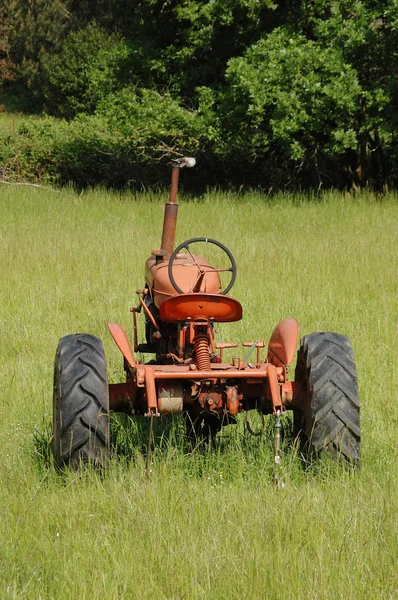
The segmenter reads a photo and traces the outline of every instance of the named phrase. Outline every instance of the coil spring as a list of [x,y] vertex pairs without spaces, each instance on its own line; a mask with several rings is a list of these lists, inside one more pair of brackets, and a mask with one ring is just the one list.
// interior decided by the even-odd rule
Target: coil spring
[[194,345],[196,357],[197,365],[199,370],[210,370],[211,368],[210,361],[209,344],[207,335],[202,333],[198,333],[194,339]]

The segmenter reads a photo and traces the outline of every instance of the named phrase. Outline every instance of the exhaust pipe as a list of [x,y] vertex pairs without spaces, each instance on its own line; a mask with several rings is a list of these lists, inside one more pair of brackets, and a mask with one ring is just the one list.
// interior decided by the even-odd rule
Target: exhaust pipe
[[177,221],[178,208],[177,197],[179,177],[179,172],[182,167],[194,167],[197,161],[191,157],[185,157],[183,158],[174,160],[171,164],[172,168],[171,179],[171,184],[169,200],[165,205],[164,218],[162,233],[161,250],[165,253],[164,256],[170,256],[174,249],[174,245]]

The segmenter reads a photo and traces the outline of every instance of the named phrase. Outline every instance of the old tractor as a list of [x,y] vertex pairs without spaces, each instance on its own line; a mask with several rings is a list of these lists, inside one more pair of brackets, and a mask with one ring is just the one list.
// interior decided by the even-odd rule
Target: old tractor
[[[243,360],[238,349],[229,351],[235,355],[230,362],[224,362],[227,348],[239,348],[237,343],[216,342],[217,323],[234,322],[242,319],[242,305],[228,294],[236,278],[237,268],[232,253],[221,242],[208,238],[192,238],[174,247],[178,208],[177,195],[180,168],[194,166],[194,159],[184,158],[172,162],[170,197],[165,206],[161,246],[152,252],[145,265],[145,285],[138,292],[138,303],[131,310],[133,318],[133,339],[132,346],[123,328],[114,322],[108,324],[111,335],[123,355],[125,379],[122,383],[108,384],[105,354],[101,340],[89,334],[71,334],[60,339],[55,360],[53,407],[53,450],[56,463],[77,467],[83,460],[104,468],[109,460],[110,444],[109,425],[110,411],[118,411],[133,415],[142,415],[149,418],[147,456],[148,471],[153,420],[165,414],[185,415],[188,437],[194,441],[211,440],[224,425],[236,423],[238,413],[256,410],[262,415],[275,415],[275,467],[279,464],[281,415],[285,410],[292,410],[294,435],[304,452],[316,455],[322,451],[358,463],[360,448],[359,404],[355,361],[349,338],[336,333],[313,333],[304,337],[298,350],[294,381],[289,380],[289,367],[295,356],[298,340],[298,324],[293,318],[284,319],[276,326],[266,347],[263,341],[243,342]],[[225,264],[213,265],[194,249],[198,245],[217,249],[225,255]],[[144,316],[146,342],[138,343],[137,313]],[[136,353],[155,355],[155,359],[140,363]],[[248,418],[247,427],[253,433]]]

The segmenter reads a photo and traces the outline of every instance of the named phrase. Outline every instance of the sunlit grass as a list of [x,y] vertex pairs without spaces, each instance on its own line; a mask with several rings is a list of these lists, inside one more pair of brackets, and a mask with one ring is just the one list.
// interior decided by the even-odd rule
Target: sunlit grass
[[255,193],[243,197],[209,192],[203,199],[181,199],[176,244],[192,237],[208,236],[221,241],[234,253],[238,266],[238,280],[231,293],[244,305],[244,320],[219,327],[223,341],[266,340],[281,317],[295,316],[302,336],[315,331],[335,331],[350,336],[356,356],[362,409],[362,467],[353,471],[325,460],[305,471],[289,439],[289,416],[284,417],[283,490],[276,490],[272,482],[272,421],[268,422],[263,437],[249,438],[242,423],[223,429],[213,449],[188,449],[180,418],[156,423],[151,482],[145,480],[145,422],[121,416],[112,418],[113,457],[109,473],[103,477],[89,470],[78,473],[60,472],[54,468],[49,450],[53,360],[58,339],[67,333],[88,332],[103,338],[112,382],[122,377],[122,357],[107,332],[107,320],[118,322],[131,334],[130,306],[136,302],[135,290],[143,286],[145,260],[160,244],[164,197],[148,193],[134,196],[95,191],[79,195],[70,190],[59,192],[0,186],[0,431],[1,449],[0,597],[9,598],[243,598],[393,598],[398,588],[397,533],[397,409],[398,220],[397,199],[393,194],[380,201],[372,197],[327,194],[320,199],[285,195],[267,198]]

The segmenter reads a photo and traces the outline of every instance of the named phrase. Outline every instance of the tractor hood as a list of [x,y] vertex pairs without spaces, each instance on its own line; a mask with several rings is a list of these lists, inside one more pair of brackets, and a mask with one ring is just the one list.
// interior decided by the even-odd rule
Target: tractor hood
[[[198,264],[202,267],[206,267],[206,272],[201,281],[200,288],[195,290],[196,292],[218,294],[221,290],[220,278],[217,271],[211,266],[203,256],[195,255],[194,257],[197,263],[196,265],[192,258],[184,254],[175,258],[173,266],[173,275],[177,284],[184,293],[191,293],[198,279]],[[177,294],[170,280],[168,272],[168,259],[159,260],[157,256],[152,255],[146,262],[145,274],[145,278],[153,300],[158,309],[163,301]]]

